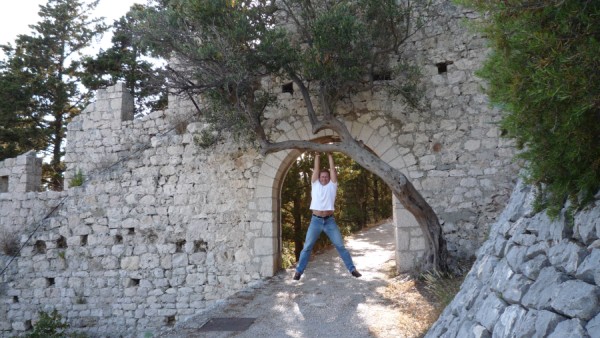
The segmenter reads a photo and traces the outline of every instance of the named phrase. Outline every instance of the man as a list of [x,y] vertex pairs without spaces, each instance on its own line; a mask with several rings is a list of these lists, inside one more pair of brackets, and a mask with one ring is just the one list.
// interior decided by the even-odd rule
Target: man
[[301,251],[299,259],[293,279],[299,280],[307,265],[314,245],[323,230],[337,250],[345,265],[348,270],[356,278],[363,276],[356,269],[351,258],[350,254],[344,245],[342,236],[336,223],[333,216],[334,212],[334,207],[337,189],[337,173],[334,164],[332,154],[328,152],[328,157],[330,170],[320,170],[320,155],[316,152],[311,182],[312,180],[311,201],[310,208],[312,211],[311,221],[307,232],[303,250]]

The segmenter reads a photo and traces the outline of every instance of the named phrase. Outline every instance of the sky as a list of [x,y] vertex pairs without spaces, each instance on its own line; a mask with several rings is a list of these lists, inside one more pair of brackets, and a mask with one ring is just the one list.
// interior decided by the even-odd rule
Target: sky
[[[39,20],[38,14],[39,9],[39,5],[45,5],[48,0],[27,0],[5,1],[0,6],[0,44],[5,44],[9,42],[14,46],[14,41],[19,34],[30,34],[32,30],[29,25],[36,24]],[[148,0],[100,0],[92,17],[105,17],[106,23],[110,25],[117,19],[124,15],[134,3],[146,4]],[[97,43],[99,47],[106,48],[110,47],[110,35],[105,34],[102,40]],[[85,2],[90,2],[87,0],[82,0]],[[4,57],[1,52],[0,57]]]

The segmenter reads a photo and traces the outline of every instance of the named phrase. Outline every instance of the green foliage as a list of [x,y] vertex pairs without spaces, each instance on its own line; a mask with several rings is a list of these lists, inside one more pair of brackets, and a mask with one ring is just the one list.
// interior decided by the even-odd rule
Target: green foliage
[[574,209],[585,206],[600,189],[600,103],[600,45],[600,1],[558,0],[543,2],[529,0],[499,1],[465,0],[459,2],[487,13],[480,28],[490,40],[492,51],[479,75],[489,81],[488,93],[493,104],[507,111],[501,123],[506,136],[515,139],[521,151],[518,157],[525,160],[528,182],[541,187],[537,206],[545,208],[550,216],[556,217],[568,199]]
[[[403,57],[399,50],[401,43],[421,27],[422,21],[411,16],[416,7],[405,7],[403,2],[392,0],[322,0],[316,1],[294,0],[279,1],[255,0],[226,1],[220,0],[171,0],[155,2],[144,11],[139,13],[143,42],[165,57],[176,55],[169,77],[169,84],[174,91],[193,96],[200,94],[208,98],[202,114],[214,120],[216,130],[235,130],[234,134],[245,135],[253,134],[263,141],[266,137],[262,130],[263,112],[276,104],[274,97],[280,92],[277,85],[266,85],[262,80],[268,78],[294,82],[300,89],[307,104],[317,106],[326,114],[335,114],[335,107],[340,101],[357,92],[373,90],[375,74],[390,71]],[[396,93],[409,96],[418,78],[405,76],[409,72],[403,72],[398,78],[377,82],[380,86],[395,81],[403,82]],[[308,101],[309,92],[320,100],[318,105]],[[279,25],[284,17],[288,25]],[[427,7],[428,1],[418,3]]]
[[75,338],[77,337],[81,338],[86,337],[85,335],[76,333],[66,333],[69,328],[69,324],[64,321],[56,309],[50,313],[44,312],[45,311],[39,312],[39,318],[33,328],[33,331],[24,336],[28,338],[58,338],[71,337]]
[[127,14],[114,22],[113,29],[112,46],[105,51],[101,50],[97,56],[84,58],[83,65],[87,71],[83,75],[81,82],[88,88],[94,90],[113,85],[119,82],[123,82],[134,98],[136,115],[139,115],[166,108],[167,104],[167,94],[164,70],[148,60],[155,54],[150,48],[141,43],[142,38],[136,28],[139,23],[139,12],[144,10],[144,6],[135,3]]
[[[0,110],[4,116],[9,116],[8,120],[13,122],[11,131],[15,134],[12,137],[16,151],[24,151],[32,149],[45,149],[51,159],[49,165],[53,174],[44,176],[50,179],[47,183],[51,189],[62,189],[62,173],[64,169],[61,163],[63,152],[66,125],[70,119],[77,115],[90,99],[91,93],[82,90],[78,82],[83,70],[78,54],[92,43],[94,38],[106,30],[105,26],[98,23],[100,19],[90,19],[89,14],[95,7],[97,3],[85,4],[77,0],[49,0],[46,5],[41,5],[39,12],[40,20],[37,24],[30,26],[33,30],[31,35],[18,35],[14,47],[10,44],[1,46],[7,59],[0,62],[0,75],[14,82],[12,88],[2,84],[0,98],[17,93],[18,101],[8,101],[0,100]],[[35,138],[32,143],[22,142],[20,137],[25,131]]]
[[209,130],[202,130],[199,134],[195,135],[194,136],[194,143],[198,146],[204,149],[206,149],[210,147],[217,142],[218,138],[218,135]]
[[28,87],[21,86],[18,74],[11,73],[4,68],[4,64],[0,62],[0,160],[15,157],[29,150],[41,150],[45,148],[46,135],[44,131],[41,127],[41,122],[37,116],[26,113],[30,107],[30,100],[31,94]]
[[69,183],[69,187],[77,187],[82,186],[85,181],[85,177],[81,169],[79,169]]

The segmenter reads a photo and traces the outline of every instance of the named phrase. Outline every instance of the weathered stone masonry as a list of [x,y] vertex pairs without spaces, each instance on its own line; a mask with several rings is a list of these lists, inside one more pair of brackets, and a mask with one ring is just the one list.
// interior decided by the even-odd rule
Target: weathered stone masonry
[[567,226],[564,215],[553,221],[544,213],[533,213],[534,192],[530,187],[518,183],[506,209],[491,228],[490,238],[479,250],[477,260],[465,280],[460,291],[428,333],[426,337],[507,337],[600,338],[600,219],[600,193],[596,197],[596,202],[584,210],[577,213],[574,218],[574,227]]
[[[170,109],[133,120],[131,98],[121,84],[98,92],[97,100],[68,125],[65,183],[80,170],[86,178],[84,185],[59,192],[36,192],[34,187],[21,192],[9,179],[7,191],[0,194],[0,225],[19,231],[23,243],[36,226],[42,224],[0,280],[0,335],[22,333],[37,317],[37,311],[55,308],[67,317],[72,326],[95,336],[130,336],[159,330],[207,308],[253,282],[273,275],[278,268],[280,240],[279,207],[281,187],[286,171],[300,152],[285,151],[265,156],[227,140],[205,150],[194,142],[195,135],[205,127],[202,121],[181,125],[192,114],[184,101],[170,100]],[[430,111],[416,113],[400,101],[381,92],[362,95],[345,104],[343,117],[353,134],[385,161],[404,171],[438,213],[452,253],[457,256],[471,256],[483,242],[489,221],[500,212],[513,185],[512,146],[499,138],[499,111],[488,108],[486,99],[477,89],[483,84],[473,74],[485,55],[484,40],[460,28],[459,19],[469,16],[448,5],[446,16],[416,37],[409,47],[423,69]],[[281,93],[278,98],[283,108],[268,112],[266,122],[273,140],[308,139],[331,136],[324,132],[312,136],[299,94]],[[398,270],[414,268],[426,246],[420,230],[406,212],[395,201],[396,249]],[[16,167],[9,160],[0,165],[0,176],[11,176]],[[9,257],[0,255],[2,267]],[[280,86],[286,83],[274,81],[269,85]],[[27,161],[20,157],[15,162]]]

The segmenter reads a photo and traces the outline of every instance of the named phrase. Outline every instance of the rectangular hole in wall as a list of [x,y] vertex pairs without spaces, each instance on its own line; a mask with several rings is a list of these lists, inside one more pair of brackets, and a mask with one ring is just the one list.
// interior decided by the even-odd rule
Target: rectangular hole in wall
[[46,278],[47,286],[48,287],[54,286],[55,284],[55,279],[53,278]]
[[294,91],[293,84],[293,82],[289,82],[291,83],[283,84],[282,87],[282,93],[289,93],[293,95]]
[[13,303],[19,303],[19,300],[18,296],[13,296]]
[[8,176],[0,176],[0,193],[3,193],[8,192]]
[[128,229],[128,234],[131,235],[135,234],[135,228],[128,228],[127,231]]
[[130,279],[128,283],[128,287],[135,287],[139,286],[140,282],[140,279],[139,279],[134,278]]
[[82,246],[86,246],[88,242],[88,235],[82,235],[80,238],[81,247]]
[[184,252],[184,248],[186,243],[186,240],[180,240],[176,242],[176,253],[180,253]]

